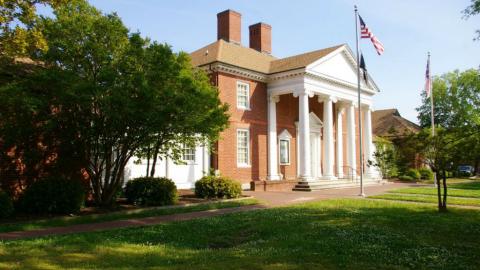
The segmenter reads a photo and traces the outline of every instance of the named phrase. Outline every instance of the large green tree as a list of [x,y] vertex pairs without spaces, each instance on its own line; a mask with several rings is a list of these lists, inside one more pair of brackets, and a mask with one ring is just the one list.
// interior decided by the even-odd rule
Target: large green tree
[[38,5],[46,5],[54,8],[66,2],[66,0],[0,0],[0,56],[8,56],[12,57],[21,56],[27,56],[34,51],[47,49],[47,45],[42,32],[38,25],[39,16],[37,15],[36,10]]
[[[461,143],[456,144],[456,148],[462,150],[458,152],[455,160],[457,164],[464,163],[471,164],[478,168],[480,164],[480,136],[477,132],[480,128],[480,71],[473,69],[462,72],[456,71],[447,73],[433,79],[433,95],[435,124],[464,138]],[[422,105],[417,110],[419,114],[418,118],[422,127],[430,127],[431,123],[430,117],[431,113],[430,99],[423,95]]]
[[[74,0],[55,8],[53,18],[42,18],[40,25],[48,47],[47,51],[39,51],[34,55],[44,67],[44,72],[50,75],[57,73],[68,78],[65,82],[65,91],[58,94],[45,86],[40,94],[46,96],[46,119],[51,120],[50,114],[56,115],[53,122],[71,132],[65,134],[78,153],[78,162],[83,165],[84,172],[89,178],[94,199],[99,205],[108,206],[114,203],[115,197],[123,183],[124,169],[127,163],[135,154],[142,153],[143,148],[153,147],[159,154],[167,148],[174,153],[179,153],[183,144],[209,143],[218,138],[218,133],[226,127],[228,121],[227,106],[220,102],[217,89],[211,86],[209,78],[203,71],[193,68],[188,55],[184,53],[174,53],[168,45],[155,43],[143,38],[137,33],[130,33],[116,14],[103,14],[83,0]],[[36,108],[26,107],[26,119],[37,114]],[[30,98],[27,94],[21,101],[25,102]],[[49,133],[52,137],[64,135]],[[7,96],[7,89],[0,89]]]

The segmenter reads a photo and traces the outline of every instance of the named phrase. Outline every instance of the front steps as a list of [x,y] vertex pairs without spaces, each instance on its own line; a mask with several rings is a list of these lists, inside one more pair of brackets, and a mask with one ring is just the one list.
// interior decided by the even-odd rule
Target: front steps
[[[327,189],[333,189],[346,188],[357,187],[361,184],[359,179],[354,180],[350,179],[325,180],[318,179],[320,180],[309,182],[301,181],[297,183],[293,189],[293,191],[311,191]],[[363,185],[365,186],[378,185],[384,183],[384,181],[380,179],[363,179]]]

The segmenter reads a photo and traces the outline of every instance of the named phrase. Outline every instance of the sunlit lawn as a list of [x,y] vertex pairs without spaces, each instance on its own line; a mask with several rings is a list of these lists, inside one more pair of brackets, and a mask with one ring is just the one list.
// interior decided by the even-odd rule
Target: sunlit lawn
[[101,214],[89,215],[73,217],[60,217],[47,219],[35,220],[11,223],[7,220],[0,221],[0,232],[22,231],[38,229],[49,227],[53,227],[73,225],[77,224],[94,223],[124,219],[141,218],[191,212],[202,211],[216,209],[236,207],[255,204],[259,202],[254,199],[243,199],[243,200],[216,202],[170,208],[161,207],[143,208],[135,210],[123,211]]
[[[480,207],[480,181],[471,181],[465,180],[461,182],[455,181],[451,184],[449,178],[447,181],[448,188],[447,192],[448,196],[447,200],[447,204],[455,205],[472,206]],[[415,202],[430,203],[437,203],[438,200],[437,195],[437,188],[430,186],[423,187],[407,188],[388,191],[388,193],[369,197],[371,198],[391,200]]]
[[338,199],[281,208],[276,208],[232,214],[212,218],[170,223],[149,227],[125,229],[0,243],[0,269],[64,269],[68,268],[83,269],[473,269],[478,268],[478,255],[480,251],[480,211],[467,209],[452,209],[447,213],[438,213],[435,206],[364,199]]

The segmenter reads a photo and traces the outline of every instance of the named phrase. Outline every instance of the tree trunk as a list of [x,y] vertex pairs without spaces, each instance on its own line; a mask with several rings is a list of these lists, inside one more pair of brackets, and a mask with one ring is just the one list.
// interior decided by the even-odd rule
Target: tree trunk
[[442,200],[441,188],[439,182],[438,184],[438,179],[440,179],[440,174],[436,171],[435,173],[436,177],[437,181],[436,179],[437,185],[437,192],[438,206],[438,210],[441,211],[443,205]]
[[153,159],[152,166],[151,170],[150,177],[154,177],[155,173],[156,164],[157,162],[158,156],[160,145],[160,143],[157,143],[155,146],[155,147],[153,155]]
[[149,147],[148,146],[147,155],[147,165],[146,172],[146,176],[148,176],[150,169],[150,152],[151,148]]
[[442,178],[443,186],[443,211],[447,211],[447,188],[446,179],[447,179],[445,170],[443,170],[443,180]]

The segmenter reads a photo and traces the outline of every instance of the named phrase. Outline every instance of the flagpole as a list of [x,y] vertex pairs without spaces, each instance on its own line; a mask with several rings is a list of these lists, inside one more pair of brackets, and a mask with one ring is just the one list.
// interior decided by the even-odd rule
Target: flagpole
[[359,139],[359,144],[360,168],[359,172],[360,176],[360,192],[359,196],[365,197],[364,189],[363,184],[363,157],[362,136],[362,132],[361,109],[361,99],[360,76],[360,61],[359,46],[358,23],[358,10],[356,5],[354,7],[355,11],[355,15],[356,37],[356,46],[357,70],[358,104],[357,102],[358,110],[358,117]]
[[[429,79],[429,87],[431,111],[431,127],[432,139],[435,135],[435,132],[434,115],[433,93],[432,81],[431,74],[430,56],[430,52],[428,52],[428,60],[427,58],[428,64],[428,69],[429,75],[428,73]],[[434,173],[434,185],[436,188],[437,184],[437,180],[436,173]]]

